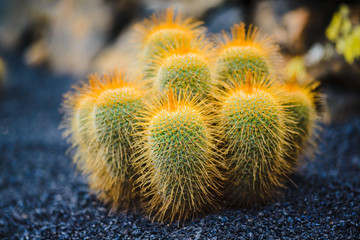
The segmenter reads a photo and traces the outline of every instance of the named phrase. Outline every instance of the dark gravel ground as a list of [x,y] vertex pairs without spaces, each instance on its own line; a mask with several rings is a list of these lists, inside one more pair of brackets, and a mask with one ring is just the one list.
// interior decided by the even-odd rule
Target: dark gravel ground
[[279,201],[257,210],[241,210],[225,211],[186,223],[182,226],[153,223],[141,214],[117,215],[109,213],[108,208],[96,200],[94,196],[88,194],[88,188],[84,179],[77,174],[69,156],[65,155],[68,146],[62,138],[58,128],[61,117],[58,111],[62,94],[69,89],[74,79],[64,76],[55,76],[45,70],[27,68],[17,56],[7,54],[9,88],[0,97],[0,238],[19,239],[190,239],[239,239],[243,238],[260,239],[360,239],[360,117],[355,117],[340,125],[332,125],[325,127],[319,153],[314,161],[310,162],[298,173],[291,177],[297,187],[291,184]]

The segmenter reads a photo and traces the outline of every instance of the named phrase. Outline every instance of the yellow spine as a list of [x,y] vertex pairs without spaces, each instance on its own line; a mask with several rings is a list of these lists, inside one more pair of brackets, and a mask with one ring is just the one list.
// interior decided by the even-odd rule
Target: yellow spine
[[244,82],[246,76],[246,72],[250,71],[260,73],[264,75],[268,75],[271,74],[275,79],[279,74],[279,67],[281,63],[281,57],[279,53],[278,47],[275,43],[272,37],[263,34],[255,27],[250,26],[246,31],[245,24],[241,23],[240,25],[235,24],[232,28],[230,34],[224,33],[218,37],[217,43],[218,45],[217,54],[216,71],[220,81],[229,83],[229,79],[236,79],[240,82]]
[[176,15],[174,9],[170,8],[159,14],[155,14],[141,23],[135,26],[138,33],[138,39],[141,53],[140,56],[144,65],[144,73],[148,76],[152,76],[152,72],[151,70],[153,66],[151,61],[158,53],[161,49],[165,49],[172,45],[176,41],[188,41],[191,39],[195,39],[201,36],[205,32],[205,28],[201,26],[202,22],[197,21],[192,18],[186,18],[180,13]]
[[226,155],[226,162],[229,170],[228,175],[228,188],[226,192],[230,205],[246,207],[264,203],[270,200],[276,193],[277,188],[282,187],[287,174],[291,168],[284,158],[284,147],[289,145],[286,126],[288,122],[292,122],[288,116],[286,108],[284,107],[281,93],[279,86],[268,78],[260,75],[247,74],[247,77],[244,83],[239,84],[237,78],[230,84],[218,98],[219,102],[220,128],[224,134],[223,140],[225,143],[224,151]]
[[189,97],[186,93],[176,95],[170,90],[160,99],[147,106],[147,110],[143,114],[142,122],[138,123],[145,129],[141,134],[143,140],[139,142],[138,151],[139,158],[136,162],[140,176],[138,182],[143,196],[145,200],[144,205],[145,211],[154,219],[161,221],[183,221],[219,207],[214,198],[219,192],[219,182],[222,178],[218,168],[221,164],[215,145],[217,133],[213,126],[211,117],[206,114],[208,106],[197,99]]

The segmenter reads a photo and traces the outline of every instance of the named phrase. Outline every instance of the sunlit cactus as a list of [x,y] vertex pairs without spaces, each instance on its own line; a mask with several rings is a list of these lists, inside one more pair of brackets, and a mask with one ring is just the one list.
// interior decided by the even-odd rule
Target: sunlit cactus
[[232,206],[248,207],[264,203],[270,200],[272,196],[276,194],[277,188],[283,186],[284,180],[287,173],[291,168],[284,158],[284,148],[288,145],[287,124],[292,121],[288,116],[287,111],[283,105],[284,100],[279,86],[268,78],[260,75],[247,74],[245,83],[240,83],[235,79],[219,98],[220,127],[223,131],[225,144],[224,151],[226,155],[226,161],[229,170],[228,175],[228,188],[226,192],[229,203]]
[[289,145],[286,151],[288,156],[287,157],[292,167],[297,166],[299,155],[306,149],[311,153],[309,147],[314,147],[313,137],[318,127],[316,123],[320,119],[320,115],[316,112],[316,102],[322,101],[319,93],[314,90],[319,86],[319,82],[296,75],[294,76],[286,80],[282,87],[285,100],[286,99],[285,103],[288,107],[288,113],[293,120],[292,122],[288,122],[288,126],[291,145]]
[[212,45],[203,37],[193,39],[180,41],[176,40],[164,49],[160,49],[154,58],[151,62],[152,67],[151,70],[154,74],[153,81],[154,88],[159,91],[165,91],[170,88],[177,92],[186,90],[187,89],[192,92],[192,95],[200,95],[201,98],[209,96],[209,94],[214,84],[213,67],[213,59]]
[[[95,161],[94,158],[89,157],[90,146],[94,144],[94,127],[92,114],[94,106],[94,100],[89,93],[90,84],[82,83],[74,87],[74,91],[70,91],[70,92],[64,95],[63,109],[65,113],[65,116],[60,127],[64,129],[64,136],[68,139],[72,146],[75,152],[73,157],[74,161],[80,169],[84,170],[89,161]],[[95,76],[90,76],[91,79]]]
[[74,90],[64,95],[63,109],[65,112],[65,116],[61,125],[64,129],[64,135],[71,143],[73,151],[73,160],[80,172],[87,176],[89,183],[91,189],[97,194],[99,198],[108,203],[115,204],[118,198],[112,189],[115,189],[118,184],[115,178],[109,173],[100,153],[98,144],[95,137],[95,128],[93,111],[96,99],[92,92],[92,87],[95,85],[98,78],[95,74],[89,77],[89,82],[83,83],[74,87]]
[[[125,175],[124,177],[128,178],[132,173],[123,171],[127,169],[126,165],[131,155],[131,145],[133,144],[134,140],[133,134],[135,130],[135,121],[138,111],[142,109],[144,100],[144,91],[137,84],[126,81],[123,76],[119,75],[110,76],[104,75],[105,80],[96,91],[96,100],[94,108],[94,113],[95,136],[98,142],[104,146],[109,163],[114,174]],[[124,158],[124,161],[119,160]]]
[[133,157],[133,145],[136,139],[133,135],[136,131],[135,126],[137,114],[143,107],[145,96],[145,92],[140,84],[135,81],[128,81],[122,73],[115,72],[110,75],[106,74],[102,76],[92,76],[87,84],[77,90],[81,93],[72,95],[65,103],[72,114],[69,115],[70,125],[65,125],[66,130],[65,133],[71,133],[73,146],[77,147],[77,153],[75,153],[75,160],[80,163],[80,170],[89,175],[90,185],[94,191],[98,193],[100,197],[106,201],[111,202],[113,206],[127,208],[131,203],[135,197],[133,190],[133,182],[131,178],[134,174],[131,158]]
[[[181,222],[226,207],[255,207],[271,201],[286,184],[288,177],[299,163],[299,157],[313,145],[312,140],[316,132],[319,117],[318,104],[322,107],[321,96],[317,91],[318,83],[297,77],[283,79],[282,73],[286,73],[285,69],[280,69],[281,58],[274,40],[251,26],[246,29],[245,24],[234,25],[230,34],[223,33],[215,42],[210,42],[205,35],[205,29],[199,22],[175,13],[172,8],[154,15],[137,25],[142,61],[140,68],[144,71],[145,79],[131,78],[118,71],[108,74],[91,76],[88,82],[77,86],[65,96],[64,104],[65,116],[63,122],[64,134],[71,142],[74,161],[82,173],[87,176],[91,190],[103,201],[110,204],[112,208],[126,210],[133,207],[142,207],[152,220],[163,222]],[[304,70],[298,59],[294,59],[287,72]]]
[[166,48],[176,41],[186,41],[201,36],[205,32],[205,28],[200,26],[202,23],[192,18],[185,18],[181,13],[176,14],[173,8],[169,8],[159,14],[155,14],[136,26],[140,45],[141,57],[145,65],[144,70],[147,76],[152,76],[151,70],[153,66],[149,60],[153,59],[162,48]]
[[144,204],[145,210],[152,218],[162,221],[184,221],[208,210],[217,208],[214,197],[219,191],[219,182],[222,178],[218,168],[221,164],[215,148],[216,135],[211,116],[207,116],[208,108],[204,103],[195,98],[190,98],[187,93],[176,95],[170,90],[160,99],[147,106],[143,119],[139,125],[143,127],[142,140],[139,144],[139,157],[136,164],[139,170],[139,183],[142,194],[146,200]]
[[218,43],[216,70],[220,81],[223,81],[229,83],[228,79],[236,79],[240,82],[244,82],[246,73],[248,71],[257,72],[265,75],[271,74],[274,78],[280,73],[278,68],[281,61],[281,57],[279,53],[278,48],[271,37],[263,34],[255,27],[249,26],[246,31],[244,22],[239,25],[235,24],[232,28],[230,34],[224,33],[218,37],[217,43]]

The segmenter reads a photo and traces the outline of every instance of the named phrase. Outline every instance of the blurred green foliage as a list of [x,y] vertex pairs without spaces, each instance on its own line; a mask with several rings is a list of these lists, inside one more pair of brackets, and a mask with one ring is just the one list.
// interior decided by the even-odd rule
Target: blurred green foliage
[[290,59],[286,66],[285,70],[286,76],[291,78],[292,76],[297,75],[306,76],[307,74],[306,66],[305,65],[303,56],[294,56],[294,57]]
[[330,24],[326,30],[326,34],[327,38],[336,44],[336,51],[340,54],[344,55],[346,61],[350,64],[354,62],[355,58],[360,57],[360,25],[354,26],[353,25],[349,17],[350,11],[348,6],[344,4],[340,6],[339,11],[335,13],[332,19]]

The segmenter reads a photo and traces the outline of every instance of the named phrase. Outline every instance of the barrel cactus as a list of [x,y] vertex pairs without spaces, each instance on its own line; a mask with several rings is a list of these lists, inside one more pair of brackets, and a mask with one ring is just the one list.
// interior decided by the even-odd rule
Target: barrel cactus
[[216,134],[211,117],[207,116],[207,105],[195,98],[190,98],[188,94],[184,93],[177,95],[170,90],[165,93],[163,97],[149,105],[143,115],[143,122],[138,123],[145,128],[138,149],[139,157],[136,162],[140,172],[139,177],[139,185],[145,199],[145,210],[155,219],[169,222],[188,219],[208,210],[217,208],[216,202],[214,198],[218,193],[222,177],[218,168],[222,165],[215,147]]
[[[116,71],[114,73],[101,76],[92,76],[88,84],[86,84],[68,99],[66,109],[70,109],[73,114],[69,114],[70,125],[65,125],[67,132],[71,132],[73,145],[78,148],[74,159],[78,162],[81,170],[89,175],[90,187],[104,200],[112,203],[114,207],[128,208],[135,197],[133,189],[133,182],[132,178],[134,174],[133,167],[131,161],[133,154],[133,145],[136,140],[134,135],[137,130],[135,126],[137,114],[143,107],[146,92],[138,82],[127,80],[124,74]],[[71,103],[72,99],[75,103]]]
[[273,78],[277,78],[279,65],[281,62],[281,57],[278,51],[278,48],[271,37],[263,34],[255,27],[249,26],[246,31],[244,22],[239,25],[235,24],[232,28],[230,34],[223,32],[223,34],[217,38],[218,47],[217,51],[216,70],[220,81],[229,83],[228,79],[237,79],[237,81],[244,82],[246,76],[246,72],[251,71],[266,75],[272,74]]
[[238,79],[234,79],[224,93],[219,98],[220,127],[223,132],[225,145],[223,150],[226,154],[226,162],[228,166],[228,182],[227,197],[231,206],[252,206],[266,202],[275,194],[278,187],[282,187],[286,175],[290,170],[290,166],[284,158],[285,154],[284,149],[289,143],[287,132],[287,125],[291,120],[283,103],[283,100],[279,86],[268,78],[260,75],[247,74],[247,76],[244,83],[239,83]]
[[192,92],[192,95],[199,95],[200,98],[204,98],[209,97],[211,91],[214,85],[213,66],[213,62],[212,45],[203,37],[186,40],[176,40],[169,46],[163,49],[160,49],[154,58],[151,62],[152,68],[152,72],[154,73],[153,82],[154,88],[159,91],[165,91],[171,88],[175,91],[183,91],[188,90]]
[[192,18],[187,18],[180,14],[176,14],[173,8],[169,8],[159,14],[155,14],[136,26],[136,29],[138,33],[138,40],[140,47],[140,57],[144,65],[144,71],[147,76],[152,76],[152,72],[151,70],[153,66],[151,61],[157,54],[160,50],[172,45],[176,41],[187,41],[194,38],[200,37],[206,30],[202,27],[201,28],[202,23]]
[[[74,91],[71,91],[64,95],[63,109],[65,113],[65,116],[60,127],[65,129],[63,134],[70,142],[74,151],[74,161],[80,169],[85,170],[87,165],[93,158],[89,157],[89,152],[93,144],[94,128],[92,115],[94,100],[90,94],[89,95],[90,87],[88,83],[82,83],[74,86]],[[96,77],[94,76],[90,76],[90,79]]]
[[246,28],[244,23],[233,26],[230,34],[223,33],[213,41],[209,41],[200,22],[175,13],[173,9],[167,9],[159,14],[155,14],[136,26],[140,48],[140,67],[144,74],[143,78],[131,79],[123,73],[116,71],[110,74],[92,75],[87,83],[81,84],[65,96],[64,105],[65,115],[63,123],[64,134],[71,142],[73,158],[79,170],[88,177],[89,185],[101,200],[108,203],[115,209],[125,210],[139,206],[154,220],[170,222],[179,222],[226,207],[249,207],[258,206],[271,201],[285,184],[299,162],[299,157],[313,145],[312,140],[318,126],[319,115],[318,106],[324,107],[321,101],[321,95],[315,90],[319,84],[314,81],[305,81],[298,77],[284,79],[279,68],[281,58],[274,40],[251,26]]
[[316,104],[321,98],[321,94],[315,91],[319,83],[309,78],[302,77],[298,75],[294,75],[286,80],[282,87],[285,100],[288,107],[290,116],[294,121],[288,123],[288,127],[291,138],[290,140],[291,144],[287,150],[288,155],[287,158],[292,167],[296,167],[299,162],[299,156],[303,153],[306,148],[309,153],[315,145],[314,136],[318,128],[317,121],[320,120],[320,116],[316,109]]

